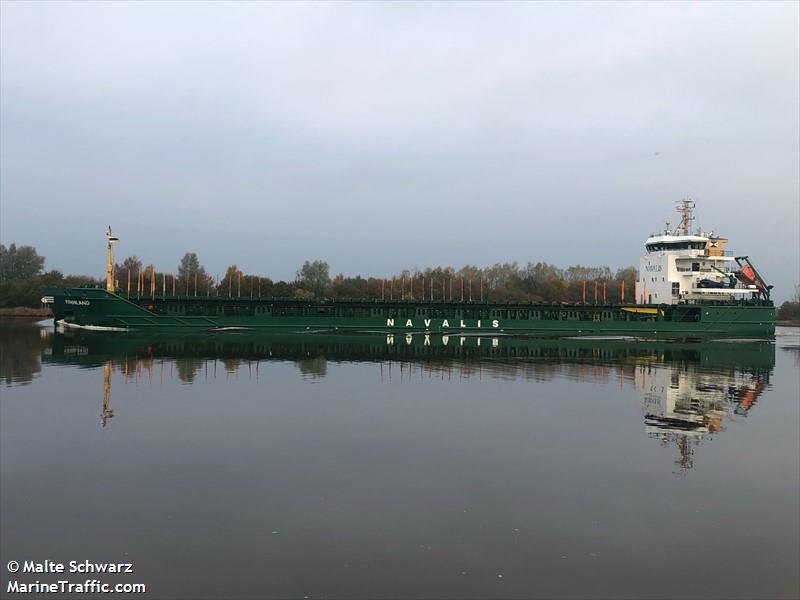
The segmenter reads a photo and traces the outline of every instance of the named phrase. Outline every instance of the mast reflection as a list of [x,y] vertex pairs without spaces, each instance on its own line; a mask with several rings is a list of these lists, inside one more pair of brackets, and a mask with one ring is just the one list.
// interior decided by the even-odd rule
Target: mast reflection
[[100,422],[102,427],[106,427],[107,423],[107,420],[113,417],[114,413],[110,406],[111,381],[112,367],[111,361],[107,361],[103,367],[103,392],[102,409],[100,417]]

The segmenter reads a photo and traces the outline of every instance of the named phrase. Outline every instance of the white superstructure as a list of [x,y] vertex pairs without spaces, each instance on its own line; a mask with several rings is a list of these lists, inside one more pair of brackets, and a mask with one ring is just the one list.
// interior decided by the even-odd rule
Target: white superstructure
[[681,216],[681,223],[672,231],[668,224],[661,234],[649,237],[645,244],[646,254],[640,258],[639,275],[636,288],[636,304],[671,304],[701,300],[727,301],[750,297],[760,289],[752,284],[742,286],[738,284],[737,274],[739,265],[734,257],[723,248],[727,240],[710,232],[706,234],[701,230],[694,233],[689,232],[694,204],[691,200],[682,200],[677,208]]

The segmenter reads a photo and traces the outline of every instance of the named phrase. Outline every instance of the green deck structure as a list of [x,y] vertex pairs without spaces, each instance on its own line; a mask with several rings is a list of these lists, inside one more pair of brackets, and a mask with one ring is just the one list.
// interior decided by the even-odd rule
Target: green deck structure
[[51,296],[55,322],[70,326],[96,328],[147,330],[152,329],[237,329],[402,334],[420,332],[460,335],[530,335],[554,337],[583,336],[625,336],[688,339],[716,337],[753,338],[773,337],[775,329],[775,308],[770,300],[747,300],[724,303],[703,302],[672,304],[597,304],[519,303],[362,299],[311,300],[287,298],[234,297],[207,297],[155,294],[145,297],[129,296],[99,288],[48,288],[44,294]]

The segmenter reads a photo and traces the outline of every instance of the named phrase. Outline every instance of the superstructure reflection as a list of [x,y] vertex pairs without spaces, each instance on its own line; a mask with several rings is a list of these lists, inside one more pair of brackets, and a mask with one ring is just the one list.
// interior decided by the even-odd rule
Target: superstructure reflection
[[678,450],[676,464],[683,471],[693,468],[695,451],[704,441],[725,430],[725,420],[737,417],[746,417],[768,386],[772,367],[765,365],[738,364],[726,369],[720,365],[713,369],[704,369],[692,363],[670,365],[650,371],[650,376],[641,386],[645,427],[648,434],[666,446],[675,445]]

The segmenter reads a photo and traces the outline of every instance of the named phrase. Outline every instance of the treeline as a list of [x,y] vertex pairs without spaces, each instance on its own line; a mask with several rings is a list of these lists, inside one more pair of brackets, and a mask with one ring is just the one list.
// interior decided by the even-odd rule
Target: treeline
[[800,321],[800,285],[796,285],[792,300],[786,301],[777,309],[777,319],[783,321]]
[[94,277],[78,275],[65,275],[57,270],[44,271],[45,258],[39,255],[33,246],[16,246],[13,242],[10,246],[0,245],[0,307],[4,308],[13,307],[39,307],[44,288],[48,286],[77,287],[87,285],[96,285],[102,282]]
[[[617,302],[625,292],[625,300],[632,300],[637,271],[633,266],[613,271],[607,267],[573,266],[563,269],[547,263],[500,263],[484,268],[468,265],[458,269],[451,267],[433,267],[403,271],[387,277],[346,276],[340,273],[332,277],[328,263],[320,260],[304,262],[293,281],[276,281],[270,278],[244,272],[235,265],[229,266],[222,277],[211,276],[201,263],[196,253],[185,253],[174,272],[161,271],[151,264],[145,264],[136,256],[129,256],[115,266],[115,285],[121,293],[141,296],[156,295],[247,297],[345,298],[489,301],[554,302]],[[0,246],[0,307],[39,306],[44,286],[61,286],[104,285],[104,279],[82,276],[64,275],[56,270],[44,271],[44,260],[32,246]]]
[[152,265],[143,265],[136,256],[128,257],[116,270],[117,287],[123,292],[138,295],[172,295],[242,297],[338,298],[455,300],[476,301],[591,302],[618,301],[626,290],[626,299],[632,300],[637,270],[630,266],[613,272],[607,267],[572,266],[564,270],[546,263],[529,263],[522,267],[515,263],[500,263],[484,268],[468,265],[458,269],[447,267],[407,270],[385,278],[337,275],[331,277],[328,263],[320,260],[304,262],[293,281],[275,281],[270,278],[244,272],[235,264],[228,267],[223,277],[212,277],[200,263],[195,253],[186,253],[175,273],[160,272]]
[[620,299],[624,287],[627,300],[632,300],[637,271],[633,266],[613,272],[607,267],[572,266],[564,270],[548,263],[528,263],[523,266],[513,263],[499,263],[484,269],[470,264],[458,269],[451,267],[438,267],[412,271],[406,270],[386,279],[376,278],[346,277],[341,274],[335,276],[327,289],[332,297],[372,297],[445,300],[528,302],[614,302]]

